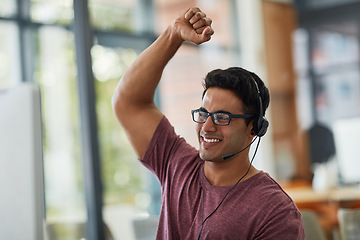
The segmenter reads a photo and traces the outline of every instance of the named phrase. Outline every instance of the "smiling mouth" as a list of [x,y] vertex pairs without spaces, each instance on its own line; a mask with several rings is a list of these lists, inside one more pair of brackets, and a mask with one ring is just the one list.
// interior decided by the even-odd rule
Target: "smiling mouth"
[[205,142],[209,143],[213,143],[220,142],[220,140],[219,139],[209,138],[202,137],[204,141]]

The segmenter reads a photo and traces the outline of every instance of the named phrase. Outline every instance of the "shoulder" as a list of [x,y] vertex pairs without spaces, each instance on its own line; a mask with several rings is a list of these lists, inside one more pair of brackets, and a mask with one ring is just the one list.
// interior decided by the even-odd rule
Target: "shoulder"
[[246,195],[246,203],[252,211],[254,217],[264,223],[272,219],[277,218],[282,215],[281,221],[287,221],[290,219],[295,219],[295,221],[301,221],[301,215],[297,207],[291,198],[273,178],[269,174],[264,172],[260,172],[251,178],[247,180],[248,182],[244,187],[244,192]]
[[170,150],[172,154],[174,154],[178,157],[197,154],[198,152],[194,147],[187,143],[185,139],[178,135],[176,133],[174,128],[166,117],[164,116],[161,120],[155,131],[148,148],[148,152],[149,151],[160,146],[165,146]]
[[260,198],[265,199],[269,198],[272,199],[274,198],[278,200],[281,199],[290,203],[294,203],[290,197],[277,182],[277,181],[272,178],[268,173],[262,171],[256,175],[252,178],[250,178],[251,182],[249,184],[252,188],[254,190],[254,194],[259,195]]
[[163,116],[155,130],[150,142],[150,143],[143,157],[144,159],[148,155],[152,153],[154,149],[158,148],[159,146],[166,145],[171,145],[175,143],[178,140],[179,136],[177,136],[173,127],[165,116]]
[[259,174],[255,175],[253,181],[250,185],[251,190],[248,192],[252,197],[254,206],[253,207],[254,213],[257,217],[259,226],[258,235],[263,237],[260,239],[273,239],[266,237],[273,236],[284,236],[284,239],[302,239],[304,233],[302,225],[302,221],[301,214],[297,207],[291,198],[273,178],[268,174],[264,172],[260,172]]
[[198,151],[184,140],[183,138],[176,134],[174,128],[170,123],[166,117],[164,116],[161,120],[154,133],[149,145],[140,161],[148,168],[155,171],[155,173],[159,178],[164,180],[164,177],[168,177],[179,169],[184,168],[186,164],[194,164],[195,159],[198,155]]

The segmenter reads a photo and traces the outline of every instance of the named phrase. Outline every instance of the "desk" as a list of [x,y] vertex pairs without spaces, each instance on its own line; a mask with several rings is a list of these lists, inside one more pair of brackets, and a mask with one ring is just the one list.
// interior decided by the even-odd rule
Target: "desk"
[[284,189],[289,196],[293,199],[295,203],[300,204],[304,204],[314,202],[336,202],[351,201],[355,201],[360,200],[360,188],[353,187],[333,188],[328,190],[322,191],[314,191],[312,187],[308,187],[292,187],[288,188],[284,187]]
[[360,188],[354,187],[350,187],[334,188],[324,191],[316,191],[310,186],[301,186],[295,187],[287,186],[283,186],[285,191],[293,200],[296,204],[300,210],[309,209],[314,211],[318,215],[320,224],[323,228],[329,240],[333,239],[332,236],[333,231],[339,228],[337,214],[339,208],[360,208]]

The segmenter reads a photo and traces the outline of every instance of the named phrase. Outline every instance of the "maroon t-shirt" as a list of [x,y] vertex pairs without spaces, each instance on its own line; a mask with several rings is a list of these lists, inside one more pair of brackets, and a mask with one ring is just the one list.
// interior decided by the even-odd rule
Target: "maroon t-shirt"
[[[202,221],[202,214],[204,219],[216,208],[232,186],[214,186],[210,185],[203,173],[202,163],[197,150],[190,145],[182,138],[176,135],[173,128],[164,116],[157,128],[146,152],[140,161],[157,176],[161,184],[162,192],[162,204],[157,235],[157,239],[198,239]],[[275,239],[280,240],[287,239],[291,240],[304,239],[304,231],[300,214],[295,204],[276,182],[267,173],[261,172],[238,184],[227,196],[216,212],[204,223],[200,239]],[[204,195],[202,212],[202,191]]]

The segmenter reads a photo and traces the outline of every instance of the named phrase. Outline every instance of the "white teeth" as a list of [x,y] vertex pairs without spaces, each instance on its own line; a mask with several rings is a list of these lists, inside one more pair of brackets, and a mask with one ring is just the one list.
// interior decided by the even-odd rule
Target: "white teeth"
[[217,139],[211,139],[203,138],[205,142],[210,143],[218,142],[221,140]]

